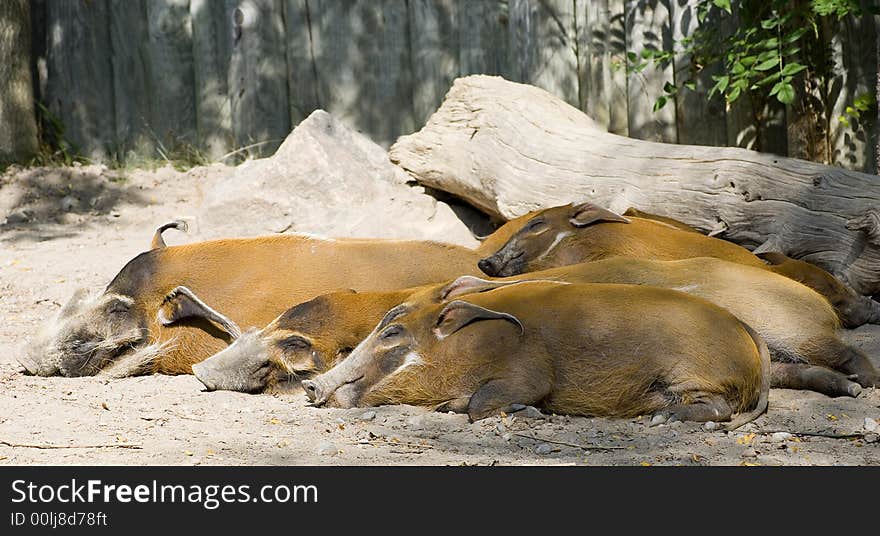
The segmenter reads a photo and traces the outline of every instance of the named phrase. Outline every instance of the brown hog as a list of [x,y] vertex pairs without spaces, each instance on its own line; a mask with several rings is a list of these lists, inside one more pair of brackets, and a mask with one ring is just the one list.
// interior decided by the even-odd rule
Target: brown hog
[[278,392],[287,390],[293,381],[298,381],[326,371],[333,367],[366,337],[387,311],[408,299],[437,303],[471,291],[468,283],[475,282],[479,288],[484,288],[483,280],[465,276],[449,283],[434,284],[394,291],[357,293],[351,290],[325,294],[290,308],[261,330],[253,329],[247,331],[228,347],[192,367],[193,374],[210,390],[229,390],[247,392]]
[[521,282],[485,292],[467,295],[444,304],[407,302],[389,311],[373,332],[333,369],[301,384],[313,403],[344,407],[405,403],[466,412],[473,421],[523,405],[535,405],[560,414],[624,417],[654,413],[682,420],[725,421],[740,412],[729,428],[734,428],[757,417],[766,410],[769,387],[769,353],[760,336],[728,312],[704,300],[671,290],[631,285],[576,285],[554,282]]
[[[343,240],[322,239],[301,235],[279,235],[275,236],[208,241],[179,246],[158,247],[135,257],[121,270],[101,295],[89,301],[81,291],[62,309],[54,323],[20,357],[20,361],[31,374],[77,376],[101,373],[117,376],[153,372],[173,374],[191,372],[191,365],[227,347],[231,325],[264,326],[293,304],[333,290],[348,288],[359,290],[388,290],[442,281],[463,273],[475,273],[478,253],[463,247],[424,241],[347,239]],[[206,305],[197,296],[230,316],[203,314]]]
[[773,272],[799,282],[813,289],[825,297],[834,308],[843,326],[847,328],[853,329],[865,324],[880,324],[880,303],[866,296],[860,295],[830,273],[810,263],[794,259],[777,252],[765,252],[756,255],[768,264],[767,269]]
[[[807,262],[793,259],[779,252],[764,252],[756,255],[767,263],[766,269],[794,280],[811,288],[826,298],[834,308],[843,326],[850,329],[856,328],[867,323],[880,324],[880,303],[868,297],[860,295],[830,273],[819,267]],[[690,232],[700,232],[678,220],[641,211],[630,207],[623,216],[634,216],[666,223],[678,229]]]
[[[787,278],[756,267],[750,267],[711,258],[696,258],[677,261],[658,261],[618,257],[530,273],[527,280],[552,280],[576,283],[611,283],[640,284],[683,291],[706,299],[728,310],[754,328],[766,341],[774,360],[772,386],[814,390],[830,396],[856,396],[862,389],[847,376],[855,375],[863,385],[874,385],[878,379],[876,368],[864,354],[841,341],[836,334],[838,323],[834,312],[826,300],[811,289]],[[280,382],[326,371],[358,344],[389,309],[407,300],[422,301],[414,294],[421,289],[406,289],[383,293],[332,293],[293,307],[260,331],[253,330],[218,354],[194,366],[193,372],[210,389],[225,389],[251,392],[277,389]],[[464,275],[449,284],[423,287],[434,291],[426,299],[436,303],[467,293],[488,290],[520,281],[523,275],[489,281]]]
[[[773,387],[807,388],[832,396],[856,396],[860,391],[859,385],[847,379],[854,376],[862,386],[880,385],[880,373],[865,354],[843,342],[838,336],[838,318],[828,301],[816,292],[798,282],[758,267],[746,266],[713,258],[697,258],[669,261],[617,257],[598,261],[565,266],[492,281],[483,281],[484,289],[521,280],[555,280],[573,283],[611,283],[647,285],[681,291],[698,296],[726,309],[752,327],[766,341],[774,361],[793,364],[785,367],[774,366]],[[804,379],[794,379],[798,369],[804,370]],[[817,365],[830,369],[823,372],[807,365]]]
[[695,257],[713,257],[750,266],[764,266],[763,261],[744,248],[733,243],[676,228],[666,223],[635,217],[627,218],[592,204],[584,203],[579,205],[564,205],[530,213],[505,224],[515,230],[508,241],[496,253],[480,260],[478,265],[483,272],[493,277],[510,276],[561,266],[617,256],[645,258],[660,260],[673,260]]

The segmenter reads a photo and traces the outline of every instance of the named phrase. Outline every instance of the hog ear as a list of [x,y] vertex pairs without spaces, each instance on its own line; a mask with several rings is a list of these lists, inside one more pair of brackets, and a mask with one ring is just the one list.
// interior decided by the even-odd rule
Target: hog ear
[[504,320],[512,323],[520,329],[520,334],[524,333],[524,326],[515,316],[505,313],[490,310],[468,302],[456,300],[445,306],[439,315],[434,331],[438,338],[442,339],[451,335],[471,323],[483,320]]
[[603,222],[613,222],[630,223],[630,220],[611,211],[590,203],[584,203],[574,207],[571,212],[570,223],[574,226],[579,228],[587,226],[594,223]]
[[162,325],[169,325],[186,318],[197,317],[204,318],[216,324],[230,335],[234,339],[241,337],[241,331],[237,324],[224,315],[213,309],[196,296],[191,290],[183,286],[178,286],[165,296],[157,314],[158,319]]
[[87,289],[83,288],[78,288],[72,296],[59,312],[59,317],[63,318],[70,316],[76,312],[88,298],[89,293]]
[[519,282],[520,281],[493,281],[479,278],[474,276],[465,275],[459,277],[442,288],[437,297],[439,302],[444,301],[466,294],[482,292],[509,285]]

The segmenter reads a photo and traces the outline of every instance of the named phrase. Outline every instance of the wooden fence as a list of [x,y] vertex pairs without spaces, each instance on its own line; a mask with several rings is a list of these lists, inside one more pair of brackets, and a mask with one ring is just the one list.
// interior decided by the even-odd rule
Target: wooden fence
[[[696,93],[686,92],[655,114],[651,107],[667,81],[680,87],[689,58],[678,52],[669,67],[627,74],[625,53],[649,47],[672,50],[674,40],[690,34],[697,25],[693,0],[37,0],[32,3],[34,69],[38,96],[54,122],[63,127],[63,137],[77,151],[94,159],[167,156],[180,147],[193,147],[215,159],[246,146],[248,154],[270,154],[297,123],[320,107],[384,145],[423,126],[457,76],[475,73],[495,74],[542,87],[580,108],[614,133],[659,141],[707,145],[737,145],[802,157],[798,114],[780,105],[765,110],[758,130],[746,98],[728,108],[721,99],[706,100],[710,73],[702,75]],[[834,114],[839,115],[856,94],[872,91],[876,78],[877,17],[841,21],[833,42],[838,75]],[[874,171],[874,121],[862,121],[849,127],[836,123],[832,132],[833,162],[852,169]]]

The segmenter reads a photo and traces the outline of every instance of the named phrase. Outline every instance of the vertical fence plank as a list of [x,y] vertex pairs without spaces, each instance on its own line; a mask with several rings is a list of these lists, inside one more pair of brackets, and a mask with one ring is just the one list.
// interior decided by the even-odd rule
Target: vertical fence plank
[[542,88],[559,97],[576,107],[580,106],[578,92],[577,37],[575,31],[575,17],[574,2],[570,0],[510,0],[509,15],[511,66],[514,80],[532,84]]
[[616,134],[629,136],[628,83],[628,78],[626,74],[626,61],[627,41],[625,0],[607,0],[608,4],[609,37],[608,44],[610,55],[610,68],[606,85],[609,89],[610,101],[609,131]]
[[[862,113],[858,119],[848,117],[849,126],[840,121],[840,117],[846,115],[846,107],[853,106],[856,98],[873,93],[878,69],[876,55],[877,29],[873,17],[866,14],[860,17],[849,16],[834,24],[835,34],[832,40],[832,58],[835,81],[832,86],[837,90],[833,104],[831,117],[832,163],[851,169],[869,171],[873,170],[874,152],[877,142],[872,139],[873,119],[869,113]],[[866,9],[870,2],[862,1],[861,5]]]
[[231,2],[230,10],[232,30],[231,53],[228,81],[234,141],[237,148],[249,147],[248,155],[272,155],[291,129],[288,99],[287,66],[281,0],[242,0]]
[[459,76],[482,73],[486,74],[507,76],[509,50],[508,27],[509,21],[507,1],[491,0],[476,1],[472,0],[458,0],[457,6],[459,34]]
[[611,99],[610,94],[611,54],[609,45],[610,37],[610,25],[608,5],[608,0],[588,0],[579,2],[579,9],[584,11],[584,26],[582,31],[585,51],[580,69],[582,80],[582,95],[581,108],[596,122],[607,129],[610,127]]
[[113,89],[119,157],[124,160],[136,157],[148,158],[160,156],[155,152],[155,141],[151,133],[152,128],[151,95],[153,89],[148,78],[147,53],[147,31],[146,8],[144,0],[110,0],[110,34],[112,55]]
[[[674,77],[677,91],[675,100],[678,143],[699,145],[722,146],[727,144],[726,114],[723,97],[707,98],[709,91],[714,84],[712,76],[722,73],[721,67],[715,66],[703,69],[691,79],[691,57],[682,51],[681,40],[692,35],[698,29],[697,8],[698,0],[678,0],[672,3],[673,38],[675,42]],[[694,83],[694,90],[690,90],[684,85],[689,79]],[[718,21],[707,20],[707,24],[717,24]]]
[[318,97],[318,92],[316,74],[316,67],[312,51],[312,43],[310,23],[310,3],[315,3],[314,0],[285,0],[284,5],[285,32],[287,59],[289,103],[289,112],[292,125],[299,123],[313,111],[321,107]]
[[[671,64],[664,67],[659,64],[652,64],[640,72],[632,72],[628,78],[628,101],[629,133],[631,137],[648,140],[674,143],[677,138],[675,123],[675,107],[668,105],[654,113],[653,108],[656,99],[663,94],[664,83],[673,81]],[[627,0],[626,27],[628,50],[640,56],[643,50],[672,50],[672,36],[670,14],[667,3],[661,0]]]
[[314,59],[317,70],[318,99],[324,108],[351,127],[366,134],[376,142],[386,147],[400,135],[415,130],[410,64],[408,16],[405,3],[386,0],[371,2],[348,1],[309,3]]
[[0,126],[0,164],[24,160],[34,155],[38,150],[37,127],[34,109],[34,97],[32,75],[29,62],[31,55],[31,27],[30,6],[25,0],[6,0],[0,6]]
[[439,106],[459,71],[459,57],[457,23],[457,0],[409,0],[409,26],[411,30],[411,48],[413,95],[415,120],[417,127],[424,125],[428,118]]
[[164,146],[163,153],[167,153],[182,143],[195,143],[196,120],[192,37],[189,0],[146,0],[148,38],[147,42],[149,82],[152,115],[151,126],[160,148]]
[[231,13],[224,4],[219,4],[210,0],[190,0],[190,15],[192,23],[192,51],[196,130],[198,145],[211,159],[218,159],[233,149],[233,140],[228,82],[228,73],[231,54],[231,38],[232,34]]
[[104,160],[115,152],[115,118],[111,67],[108,6],[105,1],[85,1],[49,0],[46,5],[47,41],[47,78],[45,98],[48,108],[63,127],[63,137],[72,152],[97,160]]

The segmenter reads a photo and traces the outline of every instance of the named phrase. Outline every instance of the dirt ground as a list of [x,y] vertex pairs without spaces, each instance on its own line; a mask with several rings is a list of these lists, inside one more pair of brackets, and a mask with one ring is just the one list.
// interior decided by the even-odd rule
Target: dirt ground
[[[880,389],[865,389],[858,398],[830,398],[812,392],[773,390],[768,414],[732,434],[689,422],[649,427],[650,417],[624,420],[538,415],[531,410],[469,424],[463,415],[432,413],[418,407],[400,406],[339,410],[308,407],[304,394],[252,395],[228,392],[205,392],[194,376],[156,376],[111,380],[99,378],[44,378],[24,375],[15,358],[38,324],[56,312],[77,287],[103,288],[128,259],[146,249],[154,227],[168,220],[194,214],[211,181],[230,171],[220,165],[182,173],[166,167],[153,171],[120,171],[96,166],[10,170],[0,177],[0,446],[0,464],[253,465],[258,464],[373,465],[880,465],[877,422],[880,418]],[[872,326],[844,333],[848,340],[862,348],[880,365],[880,327]],[[199,237],[197,221],[192,235],[167,232],[168,244],[185,243]]]

